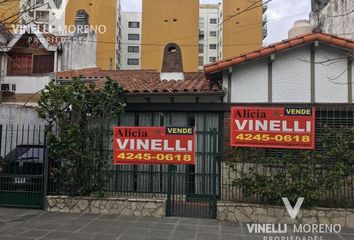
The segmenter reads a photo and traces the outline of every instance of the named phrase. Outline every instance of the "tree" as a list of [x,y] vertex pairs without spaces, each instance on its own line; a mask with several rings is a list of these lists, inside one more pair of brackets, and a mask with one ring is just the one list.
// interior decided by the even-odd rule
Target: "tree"
[[117,119],[123,111],[125,106],[121,97],[122,88],[115,82],[110,79],[104,82],[104,86],[99,89],[94,83],[90,84],[83,83],[79,78],[74,78],[72,85],[58,85],[51,83],[42,91],[38,109],[39,116],[48,122],[48,126],[46,130],[49,162],[53,171],[51,174],[51,180],[59,186],[55,191],[71,195],[87,196],[93,194],[103,195],[107,184],[108,151],[108,146],[110,142],[108,137],[109,131],[107,131],[113,119]]

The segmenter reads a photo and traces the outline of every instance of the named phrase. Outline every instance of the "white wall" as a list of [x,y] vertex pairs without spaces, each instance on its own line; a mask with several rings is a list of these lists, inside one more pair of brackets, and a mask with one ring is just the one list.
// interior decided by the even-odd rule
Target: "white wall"
[[97,47],[97,34],[91,31],[86,37],[81,35],[77,36],[71,35],[66,38],[68,39],[64,41],[62,45],[63,53],[58,56],[58,71],[62,71],[76,69],[96,67],[97,59],[96,51]]
[[310,64],[308,61],[310,61],[310,47],[308,46],[294,49],[276,55],[275,60],[273,63],[273,102],[310,102],[311,98],[311,93],[310,89],[311,83],[310,77],[311,73]]
[[[315,68],[316,82],[315,80],[316,89],[315,98],[316,102],[332,102],[337,103],[346,102],[348,99],[348,85],[347,62],[346,58],[341,59],[342,56],[345,56],[345,52],[341,50],[332,47],[326,46],[322,46],[316,49],[315,60]],[[328,61],[328,59],[337,59],[333,61]]]
[[322,31],[323,32],[341,36],[346,38],[350,38],[354,40],[354,0],[332,0],[324,7],[318,11],[313,11],[310,16],[311,22],[314,24],[318,31]]
[[[272,70],[272,103],[311,103],[311,50],[310,45],[300,47],[291,49],[281,53],[275,54]],[[349,89],[346,56],[345,52],[335,47],[320,43],[315,49],[315,81],[314,98],[316,103],[349,103],[348,91],[352,91],[354,97],[354,89]],[[237,65],[233,67],[231,91],[231,103],[268,103],[268,58],[264,58],[259,60]],[[228,93],[227,69],[223,74],[223,86]],[[335,61],[325,62],[329,59],[338,59]],[[354,62],[352,77],[354,80]],[[227,96],[223,99],[227,102]],[[335,79],[332,82],[329,78]]]
[[1,116],[0,121],[0,125],[4,125],[3,126],[4,129],[6,125],[15,125],[13,126],[20,125],[45,125],[45,121],[39,118],[35,108],[29,107],[25,107],[16,105],[4,104],[0,104],[0,114]]
[[[122,22],[121,20],[122,35],[121,40],[122,38],[121,51],[121,69],[123,70],[127,70],[140,69],[141,67],[141,29],[142,25],[141,18],[141,12],[122,12]],[[128,50],[128,46],[135,46],[139,47],[139,52],[137,53],[129,53]],[[128,40],[128,34],[139,34],[140,38],[140,40]],[[128,65],[128,59],[139,59],[139,65]],[[139,22],[141,27],[137,28],[129,28],[129,22]]]
[[6,76],[4,77],[4,81],[3,83],[11,84],[15,84],[16,85],[16,89],[15,93],[18,94],[23,94],[36,93],[44,89],[47,84],[51,81],[51,77],[49,76]]
[[233,70],[232,79],[238,79],[232,81],[231,85],[232,91],[232,102],[267,102],[268,98],[268,67],[266,59],[262,59],[254,62],[251,64],[247,64],[241,65]]

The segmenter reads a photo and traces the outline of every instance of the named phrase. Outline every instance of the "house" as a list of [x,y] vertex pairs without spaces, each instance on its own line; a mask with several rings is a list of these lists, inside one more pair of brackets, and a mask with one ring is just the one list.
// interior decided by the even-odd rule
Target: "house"
[[[165,46],[161,72],[154,70],[124,70],[106,71],[99,68],[91,68],[74,71],[65,71],[56,73],[54,80],[59,83],[64,84],[70,83],[74,77],[79,77],[86,82],[95,82],[98,88],[104,84],[107,76],[116,81],[123,87],[123,96],[127,104],[124,114],[113,123],[118,126],[170,126],[193,127],[196,131],[198,142],[196,148],[196,165],[179,166],[173,170],[179,182],[175,187],[177,192],[190,187],[190,194],[206,195],[201,202],[203,202],[200,208],[203,215],[210,216],[217,213],[211,210],[213,205],[211,198],[212,177],[217,178],[218,167],[212,148],[217,144],[216,139],[220,137],[223,123],[223,114],[220,110],[219,106],[222,102],[225,94],[219,83],[206,79],[203,72],[185,72],[182,64],[181,50],[177,44],[170,43]],[[118,183],[109,185],[110,191],[125,194],[125,192],[141,192],[150,193],[155,196],[166,193],[168,186],[168,171],[173,171],[167,165],[128,165],[126,166],[113,166],[117,173],[110,181]],[[188,208],[186,206],[179,208],[182,214],[188,213]],[[171,214],[176,214],[173,209]]]
[[91,52],[86,50],[95,48],[95,33],[91,33],[84,39],[76,40],[74,36],[57,36],[47,33],[40,32],[33,28],[29,28],[24,31],[18,33],[11,37],[8,41],[0,50],[0,57],[1,89],[3,93],[2,101],[7,102],[35,102],[39,99],[37,94],[51,81],[51,75],[55,72],[63,70],[80,68],[85,67],[94,67],[96,63],[95,55]]
[[[321,138],[322,129],[327,126],[337,129],[354,126],[354,95],[353,81],[354,75],[353,66],[354,41],[336,36],[323,33],[308,32],[250,52],[204,66],[205,74],[210,81],[219,81],[226,92],[223,102],[225,106],[223,133],[224,154],[233,148],[230,145],[231,107],[237,106],[299,108],[315,108],[315,141]],[[226,163],[236,155],[225,154],[223,159],[224,163],[222,167],[222,200],[243,201],[243,197],[230,180],[237,178],[237,173],[232,171]],[[279,149],[265,149],[263,153],[267,156],[284,156],[285,150]],[[338,193],[334,198],[341,199],[346,197]],[[321,146],[316,145],[316,149],[321,149]]]

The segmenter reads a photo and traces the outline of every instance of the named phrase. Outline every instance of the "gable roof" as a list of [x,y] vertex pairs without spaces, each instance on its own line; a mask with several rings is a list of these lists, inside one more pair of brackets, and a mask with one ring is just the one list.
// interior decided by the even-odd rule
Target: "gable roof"
[[338,47],[354,51],[354,41],[336,36],[324,33],[311,33],[309,34],[305,34],[276,43],[267,46],[244,54],[216,62],[210,64],[204,65],[204,70],[206,75],[213,73],[222,71],[228,69],[229,67],[267,56],[276,53],[296,47],[308,44],[317,41],[321,42]]
[[133,93],[195,93],[220,92],[222,91],[218,83],[213,83],[209,80],[205,78],[205,74],[202,72],[184,72],[184,80],[160,80],[160,73],[154,70],[102,70],[97,67],[95,68],[91,68],[60,72],[56,72],[56,80],[61,81],[71,81],[72,78],[77,77],[82,77],[84,81],[94,81],[98,88],[102,87],[107,77],[109,77],[118,82],[123,88],[123,92],[130,94]]
[[8,51],[10,51],[22,37],[26,34],[33,34],[38,37],[38,39],[48,52],[49,51],[57,51],[57,49],[61,41],[61,37],[59,37],[49,33],[45,33],[40,31],[34,27],[27,27],[26,29],[22,29],[17,32],[12,38],[7,45],[3,50]]

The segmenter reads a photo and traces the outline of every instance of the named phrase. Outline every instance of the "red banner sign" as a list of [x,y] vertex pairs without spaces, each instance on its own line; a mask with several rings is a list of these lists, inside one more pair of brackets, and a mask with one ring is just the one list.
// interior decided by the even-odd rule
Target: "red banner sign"
[[114,158],[113,160],[114,164],[190,164],[195,165],[195,130],[191,127],[114,127]]
[[315,149],[315,108],[281,107],[259,107],[237,106],[231,108],[231,129],[230,142],[231,146],[242,147],[280,148],[299,149]]

